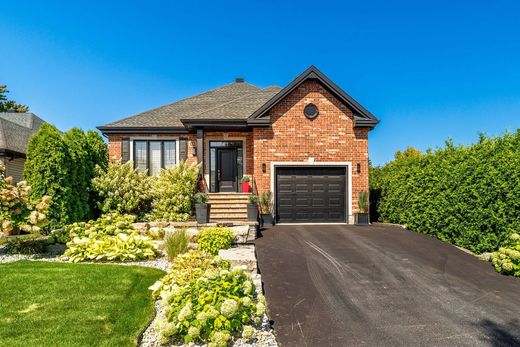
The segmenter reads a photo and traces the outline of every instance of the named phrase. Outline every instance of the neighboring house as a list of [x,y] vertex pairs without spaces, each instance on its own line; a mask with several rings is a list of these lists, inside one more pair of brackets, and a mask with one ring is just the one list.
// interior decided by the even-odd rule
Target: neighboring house
[[254,178],[254,188],[260,193],[273,191],[274,215],[277,222],[329,222],[352,223],[354,213],[358,211],[357,199],[360,191],[368,191],[368,132],[376,126],[378,119],[335,84],[315,67],[311,66],[284,88],[274,86],[258,88],[237,77],[235,82],[210,91],[98,127],[108,139],[110,156],[125,161],[132,160],[137,168],[155,174],[163,167],[171,167],[182,159],[201,163],[206,189],[210,192],[240,193],[240,178],[244,175]]
[[23,170],[25,161],[27,145],[32,134],[36,133],[40,126],[45,123],[44,121],[32,113],[0,112],[0,161],[4,166],[6,170],[5,175],[13,177],[14,182],[20,182],[23,178]]

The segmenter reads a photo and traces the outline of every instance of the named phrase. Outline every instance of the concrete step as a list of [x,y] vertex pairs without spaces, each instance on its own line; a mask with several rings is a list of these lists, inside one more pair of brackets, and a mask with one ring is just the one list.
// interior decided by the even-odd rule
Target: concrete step
[[209,199],[219,200],[222,199],[226,200],[227,199],[246,200],[248,200],[250,195],[251,194],[226,194],[216,193],[214,194],[210,194],[208,195]]
[[223,206],[219,207],[211,206],[211,210],[209,211],[213,214],[214,213],[246,213],[247,215],[247,208],[245,207],[233,207]]
[[238,205],[245,206],[249,203],[248,202],[247,200],[211,200],[211,198],[208,202],[211,204],[218,205]]
[[243,219],[247,220],[247,213],[210,213],[210,219],[228,220],[235,219]]

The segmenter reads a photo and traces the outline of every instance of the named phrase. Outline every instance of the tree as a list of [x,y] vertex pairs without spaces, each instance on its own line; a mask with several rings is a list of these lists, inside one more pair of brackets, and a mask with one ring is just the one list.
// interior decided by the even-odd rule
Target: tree
[[69,223],[72,221],[70,217],[68,209],[72,198],[72,189],[70,183],[70,163],[68,149],[59,130],[52,125],[46,123],[41,126],[36,134],[32,136],[28,144],[27,149],[26,160],[24,168],[24,176],[28,183],[32,188],[32,197],[39,198],[48,195],[52,197],[48,213],[49,222],[49,228],[54,229]]
[[90,157],[87,139],[84,132],[78,128],[73,128],[64,134],[63,140],[68,149],[70,164],[68,173],[70,188],[74,195],[67,206],[69,217],[72,221],[80,221],[88,219],[90,216],[89,202],[90,190],[92,176],[90,170]]
[[89,198],[90,218],[98,217],[101,213],[98,205],[99,196],[92,186],[92,179],[96,177],[97,173],[96,170],[96,166],[105,172],[107,169],[109,160],[108,155],[108,149],[106,144],[100,134],[95,131],[90,130],[86,133],[86,137],[89,157],[88,169],[89,183]]
[[0,112],[7,112],[11,110],[15,110],[15,112],[27,112],[30,110],[27,106],[19,104],[12,100],[8,100],[6,94],[9,92],[6,85],[0,85]]
[[397,160],[407,158],[416,158],[421,156],[422,155],[421,151],[418,150],[412,147],[407,147],[407,149],[403,151],[398,150],[394,155],[394,158]]

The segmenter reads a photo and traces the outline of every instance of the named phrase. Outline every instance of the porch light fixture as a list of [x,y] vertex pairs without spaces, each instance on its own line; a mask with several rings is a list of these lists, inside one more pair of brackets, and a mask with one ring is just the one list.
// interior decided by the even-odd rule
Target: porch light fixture
[[262,172],[265,173],[266,173],[266,163],[262,163]]
[[197,150],[196,141],[191,141],[190,144],[192,152],[192,155],[195,156],[197,155]]
[[357,163],[356,170],[358,174],[361,173],[361,164],[359,163]]

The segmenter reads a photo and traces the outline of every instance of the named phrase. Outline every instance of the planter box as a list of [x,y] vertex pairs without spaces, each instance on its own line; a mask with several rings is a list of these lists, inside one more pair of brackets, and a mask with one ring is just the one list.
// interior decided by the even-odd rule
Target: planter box
[[369,225],[369,213],[359,213],[355,214],[355,224],[358,225]]
[[259,221],[258,220],[258,205],[256,204],[247,204],[247,209],[248,221],[253,222]]
[[210,215],[210,204],[202,203],[196,203],[195,206],[197,223],[202,224],[209,223]]
[[272,214],[261,214],[262,226],[264,227],[268,227],[274,225],[274,222]]
[[242,185],[242,192],[245,193],[249,193],[251,192],[249,182],[243,182],[241,183]]

